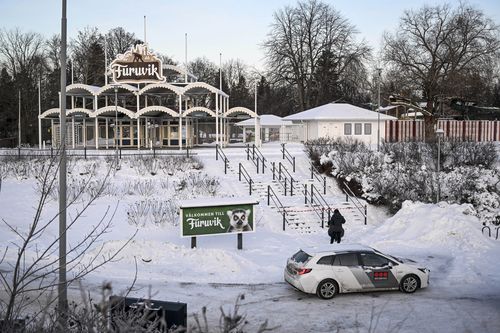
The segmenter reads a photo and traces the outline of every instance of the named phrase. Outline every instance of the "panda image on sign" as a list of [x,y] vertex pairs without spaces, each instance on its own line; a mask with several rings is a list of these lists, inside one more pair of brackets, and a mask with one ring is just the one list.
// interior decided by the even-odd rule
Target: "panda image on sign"
[[238,209],[236,209],[231,211],[227,211],[227,215],[228,215],[230,221],[230,225],[227,231],[228,232],[235,232],[252,231],[252,229],[248,223],[248,218],[251,212],[250,210]]

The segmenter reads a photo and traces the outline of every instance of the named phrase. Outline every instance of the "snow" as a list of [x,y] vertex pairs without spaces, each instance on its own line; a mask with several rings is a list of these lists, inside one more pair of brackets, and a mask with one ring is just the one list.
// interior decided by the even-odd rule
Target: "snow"
[[[290,121],[286,121],[282,119],[284,118],[274,115],[261,115],[259,116],[260,122],[260,126],[263,127],[278,127],[283,126],[290,125],[293,123]],[[238,126],[248,126],[252,127],[255,126],[255,119],[246,119],[246,120],[239,122],[234,125]]]
[[383,114],[381,114],[349,104],[343,103],[331,103],[320,106],[282,118],[285,120],[299,121],[300,120],[336,120],[340,121],[349,120],[371,120],[376,121],[380,115],[380,120],[396,120],[397,118]]
[[257,204],[260,202],[254,197],[236,197],[238,198],[232,197],[234,198],[206,198],[186,200],[180,201],[179,208],[186,208],[212,206],[223,206],[234,205],[253,204]]
[[[325,229],[306,235],[290,229],[281,230],[281,215],[267,205],[266,198],[260,197],[260,204],[255,206],[257,231],[243,236],[243,250],[236,250],[237,236],[233,234],[198,238],[196,249],[190,249],[190,239],[180,237],[180,226],[174,221],[160,225],[148,224],[139,227],[127,221],[129,205],[146,198],[137,194],[128,195],[124,192],[118,197],[109,194],[97,200],[68,233],[68,244],[74,244],[100,220],[106,208],[116,209],[111,231],[105,234],[102,243],[95,246],[86,254],[88,258],[97,253],[104,256],[113,254],[125,244],[137,230],[136,235],[115,260],[85,278],[82,284],[96,294],[102,281],[110,281],[118,292],[127,288],[133,281],[137,264],[137,283],[130,297],[146,297],[150,285],[155,299],[188,302],[188,313],[199,312],[203,305],[213,309],[208,320],[215,325],[218,321],[218,307],[233,303],[237,293],[247,294],[243,307],[254,326],[268,318],[271,326],[281,325],[277,332],[305,331],[314,332],[329,332],[338,327],[348,331],[366,331],[370,324],[370,309],[384,310],[378,327],[387,329],[402,321],[399,331],[408,332],[420,329],[420,324],[435,331],[470,331],[493,332],[500,330],[498,319],[500,300],[500,266],[498,262],[500,242],[482,235],[480,222],[471,212],[471,206],[445,203],[431,204],[406,201],[399,212],[390,218],[381,207],[369,206],[368,224],[348,218],[343,244],[363,244],[394,256],[413,259],[431,269],[431,286],[410,296],[398,292],[342,295],[330,302],[300,293],[283,282],[283,270],[287,259],[299,249],[309,247],[328,248],[329,238]],[[173,175],[140,175],[124,161],[121,168],[112,179],[112,184],[117,187],[136,180],[152,180],[156,185],[156,192],[149,198],[182,202],[232,202],[248,198],[248,191],[233,170],[224,175],[221,161],[216,161],[213,149],[192,150],[205,166],[202,170],[178,171]],[[0,195],[0,218],[23,230],[31,223],[37,202],[36,179],[3,179]],[[221,184],[217,197],[193,197],[193,192],[176,193],[173,186],[160,189],[158,183],[167,181],[173,184],[183,177],[186,172],[200,172],[219,179]],[[297,174],[309,174],[309,163],[300,145],[286,145],[297,161]],[[3,223],[0,227],[0,252],[19,240]],[[247,163],[244,148],[224,149],[233,169],[239,162]],[[270,160],[281,160],[280,145],[271,144],[263,146],[262,153]],[[53,224],[37,245],[41,247],[54,240],[57,234],[57,223]],[[303,203],[304,197],[279,197],[284,203],[293,207]],[[51,201],[43,215],[45,220],[57,213],[57,201]],[[329,179],[333,198],[342,202],[343,194],[333,187],[333,180]],[[9,251],[5,262],[0,265],[1,270],[8,270],[7,262],[14,261],[14,251]],[[256,175],[252,164],[246,164],[257,181],[271,175]],[[463,313],[468,313],[478,320],[462,321]],[[69,211],[71,217],[82,207],[79,203]],[[84,169],[85,161],[79,161],[74,170]],[[315,212],[303,213],[313,219]],[[75,290],[72,295],[79,298],[79,291]],[[325,313],[333,313],[330,320]]]

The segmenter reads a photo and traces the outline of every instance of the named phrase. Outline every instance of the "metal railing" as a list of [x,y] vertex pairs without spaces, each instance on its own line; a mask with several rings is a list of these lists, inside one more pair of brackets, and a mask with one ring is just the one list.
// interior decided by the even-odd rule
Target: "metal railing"
[[[484,230],[487,230],[488,232],[488,237],[490,237],[491,239],[492,235],[491,228],[489,226],[485,225],[484,225],[481,231],[484,235]],[[495,239],[498,240],[500,230],[500,226],[495,227],[496,231]]]
[[257,173],[259,173],[259,165],[261,166],[261,170],[264,175],[265,171],[266,165],[267,160],[263,155],[261,151],[253,143],[251,147],[248,143],[246,146],[247,160],[250,160],[250,156],[252,161],[256,167]]
[[220,159],[218,158],[220,157],[224,163],[224,173],[227,174],[227,172],[229,161],[219,144],[216,144],[216,160]]
[[[14,156],[20,159],[23,158],[51,157],[57,156],[61,150],[55,147],[42,149],[34,148],[0,148],[0,157],[7,157]],[[188,149],[181,151],[154,148],[152,149],[145,149],[137,150],[137,148],[124,148],[120,147],[118,150],[119,157],[126,156],[145,156],[143,157],[151,156],[154,158],[161,156],[184,156],[189,157],[197,154],[192,152]],[[85,147],[80,148],[66,148],[66,155],[69,157],[82,157],[85,159],[99,157],[116,157],[116,152],[115,148],[108,148],[96,149]]]
[[356,208],[361,214],[364,218],[364,223],[366,226],[367,222],[367,205],[362,203],[355,195],[348,185],[347,183],[343,182],[344,187],[343,191],[346,195],[346,202],[347,202],[351,201]]
[[310,184],[310,191],[308,191],[307,184],[304,184],[304,192],[305,204],[309,203],[315,212],[321,220],[321,225],[324,229],[325,217],[327,222],[330,220],[331,216],[332,209],[326,200],[316,188],[314,184]]
[[268,185],[267,190],[267,204],[269,207],[271,199],[273,201],[278,210],[282,215],[283,232],[286,228],[286,224],[289,223],[286,217],[286,212],[285,208],[274,191],[270,185]]
[[295,187],[294,183],[296,183],[296,181],[290,173],[286,168],[280,161],[278,165],[278,170],[276,167],[275,162],[272,162],[272,168],[273,180],[277,179],[279,183],[283,186],[284,190],[284,195],[287,196],[289,192],[291,197],[292,195],[293,197]]
[[252,195],[252,186],[254,182],[250,176],[248,172],[245,168],[240,161],[239,166],[239,172],[238,170],[239,181],[242,181],[242,175],[244,179],[245,179],[249,186],[249,195]]
[[283,158],[289,161],[291,163],[292,167],[292,172],[296,173],[295,172],[295,167],[296,165],[295,160],[295,156],[292,156],[289,151],[285,148],[285,143],[283,143],[281,144],[282,148],[281,150]]
[[326,176],[320,176],[321,173],[317,169],[313,164],[311,161],[310,166],[311,175],[310,179],[315,180],[316,180],[322,185],[323,189],[323,194],[326,195],[327,186],[326,185]]

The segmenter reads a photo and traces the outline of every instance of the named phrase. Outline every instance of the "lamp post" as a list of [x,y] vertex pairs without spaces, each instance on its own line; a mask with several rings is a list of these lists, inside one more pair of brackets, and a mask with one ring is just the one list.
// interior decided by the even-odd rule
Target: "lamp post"
[[444,135],[444,130],[440,128],[438,128],[435,132],[436,135],[438,139],[438,147],[437,166],[437,201],[435,202],[439,202],[440,198],[440,151],[441,139]]
[[381,68],[377,68],[378,76],[378,93],[377,112],[377,152],[380,151],[380,89],[381,73],[382,69]]

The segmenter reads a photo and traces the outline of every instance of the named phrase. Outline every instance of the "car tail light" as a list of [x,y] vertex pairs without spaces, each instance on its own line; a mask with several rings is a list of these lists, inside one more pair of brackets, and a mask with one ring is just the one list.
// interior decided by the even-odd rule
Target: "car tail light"
[[297,274],[299,275],[303,275],[308,273],[312,271],[312,269],[308,268],[300,268],[298,269],[297,270]]

